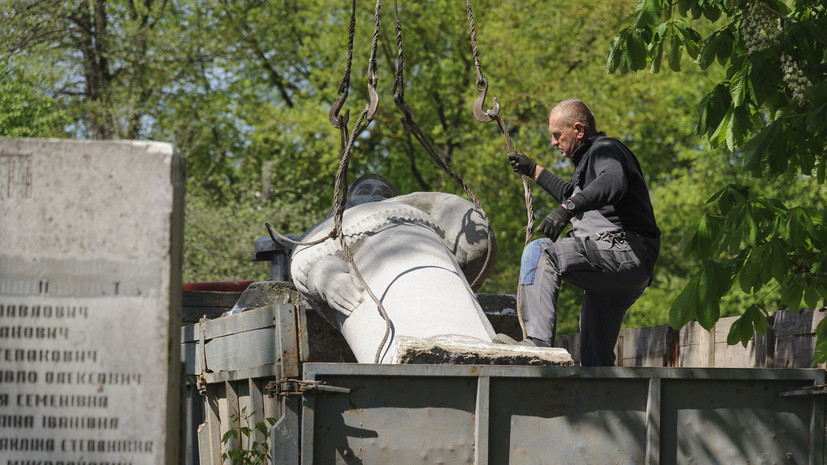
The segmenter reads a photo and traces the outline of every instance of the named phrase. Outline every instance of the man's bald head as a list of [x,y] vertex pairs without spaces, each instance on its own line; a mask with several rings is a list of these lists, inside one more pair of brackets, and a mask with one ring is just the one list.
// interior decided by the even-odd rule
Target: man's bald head
[[584,137],[588,138],[596,133],[597,131],[594,115],[588,106],[582,100],[573,98],[561,101],[553,107],[549,114],[549,118],[555,117],[563,125],[570,126],[577,122],[583,124],[584,133]]

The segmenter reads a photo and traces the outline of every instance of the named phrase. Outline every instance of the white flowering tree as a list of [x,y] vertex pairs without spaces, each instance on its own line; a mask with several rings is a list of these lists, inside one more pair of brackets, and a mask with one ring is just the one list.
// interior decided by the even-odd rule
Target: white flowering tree
[[[607,64],[609,73],[644,70],[659,71],[664,62],[672,71],[680,71],[685,53],[704,70],[716,61],[726,70],[726,79],[714,86],[698,105],[697,135],[707,138],[711,144],[732,152],[730,159],[755,176],[766,179],[786,178],[791,182],[812,176],[823,184],[827,165],[827,62],[827,9],[823,1],[729,0],[637,0],[633,24],[621,30],[611,43]],[[670,323],[678,329],[693,319],[709,330],[720,317],[720,299],[737,286],[755,298],[730,330],[728,342],[746,344],[755,334],[766,332],[768,312],[780,306],[796,311],[803,306],[815,308],[827,298],[827,208],[825,204],[791,205],[767,197],[760,191],[729,184],[709,200],[709,208],[683,236],[681,246],[684,253],[700,262],[698,269],[670,308]],[[827,323],[818,325],[815,363],[827,361]],[[780,286],[780,302],[767,302],[766,295]]]

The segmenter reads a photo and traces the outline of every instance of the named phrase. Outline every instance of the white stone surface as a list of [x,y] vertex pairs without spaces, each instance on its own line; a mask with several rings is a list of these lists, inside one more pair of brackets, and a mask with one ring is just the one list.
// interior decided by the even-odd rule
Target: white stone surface
[[553,366],[575,366],[572,357],[565,349],[553,347],[535,347],[520,345],[511,345],[499,344],[453,335],[424,338],[404,336],[396,338],[392,352],[392,363],[438,363],[479,364]]
[[[486,255],[489,224],[486,217],[469,202],[457,196],[441,193],[415,193],[356,205],[345,210],[343,224],[344,234],[358,268],[373,293],[380,299],[390,318],[393,330],[381,353],[380,363],[391,363],[393,340],[400,336],[428,337],[449,334],[471,337],[489,342],[495,333],[477,301],[466,276],[470,267],[478,267],[470,274],[477,276]],[[340,329],[359,363],[373,363],[385,332],[386,324],[375,302],[367,295],[347,262],[337,239],[329,239],[322,244],[311,246],[297,246],[292,254],[291,271],[298,289],[325,318]],[[307,242],[329,234],[334,220],[329,218],[317,224],[302,236],[301,240]],[[482,273],[488,273],[496,258],[496,254]]]
[[179,341],[184,182],[182,161],[172,146],[163,143],[0,139],[0,381],[0,455],[4,463],[93,462],[144,464],[177,464],[180,368]]

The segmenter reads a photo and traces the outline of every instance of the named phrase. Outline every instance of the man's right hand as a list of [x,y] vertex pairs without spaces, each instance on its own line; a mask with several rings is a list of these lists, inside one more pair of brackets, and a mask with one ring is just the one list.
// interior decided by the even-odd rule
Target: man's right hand
[[521,174],[531,178],[533,178],[537,164],[528,157],[518,152],[510,152],[507,156],[512,168],[513,172]]

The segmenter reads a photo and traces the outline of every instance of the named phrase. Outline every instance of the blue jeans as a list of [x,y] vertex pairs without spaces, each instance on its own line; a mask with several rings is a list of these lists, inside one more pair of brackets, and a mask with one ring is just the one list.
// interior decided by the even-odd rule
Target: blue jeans
[[624,239],[618,238],[573,237],[561,238],[554,242],[548,239],[539,239],[527,244],[522,256],[519,291],[520,295],[520,310],[525,324],[527,336],[547,341],[553,345],[556,334],[556,309],[561,282],[566,281],[584,290],[580,319],[580,362],[582,366],[614,366],[615,360],[614,348],[626,311],[640,296],[651,281],[654,263],[659,251],[660,239],[651,239],[632,234]]

